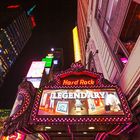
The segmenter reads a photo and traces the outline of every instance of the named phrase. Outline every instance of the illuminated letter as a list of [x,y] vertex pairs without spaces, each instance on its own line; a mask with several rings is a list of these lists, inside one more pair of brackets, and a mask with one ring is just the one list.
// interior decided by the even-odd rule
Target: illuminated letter
[[67,85],[68,80],[63,80],[63,85]]
[[101,98],[105,98],[105,92],[99,92],[101,96]]
[[81,79],[80,81],[80,85],[84,85],[84,80]]
[[99,93],[98,92],[94,92],[95,99],[96,98],[100,98]]

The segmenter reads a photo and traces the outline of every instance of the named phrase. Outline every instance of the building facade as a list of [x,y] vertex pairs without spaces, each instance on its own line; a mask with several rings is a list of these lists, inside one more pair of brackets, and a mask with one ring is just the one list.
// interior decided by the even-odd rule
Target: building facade
[[[10,68],[15,61],[18,56],[21,52],[24,47],[31,36],[32,32],[32,26],[30,17],[29,17],[25,11],[17,9],[13,9],[15,10],[8,10],[2,13],[2,17],[5,17],[3,18],[2,18],[0,23],[1,27],[0,32],[0,85],[2,85],[4,79]],[[6,17],[8,18],[5,18]]]
[[[89,70],[103,73],[104,77],[112,83],[120,85],[128,101],[130,107],[137,122],[140,122],[140,63],[139,58],[140,46],[140,2],[137,0],[109,0],[105,1],[101,0],[89,0],[88,3],[87,16],[83,17],[87,20],[87,22],[84,28],[78,24],[79,28],[78,29],[82,30],[89,31],[89,36],[87,44],[84,46],[81,45],[81,47],[84,47],[86,53],[85,57],[86,61],[86,66]],[[79,37],[80,42],[82,40],[81,35]],[[77,8],[80,9],[80,7]]]
[[81,48],[81,58],[82,56],[81,60],[83,64],[87,63],[85,61],[85,52],[86,52],[85,50],[87,42],[89,37],[88,38],[89,34],[88,33],[87,22],[88,6],[89,0],[83,0],[85,1],[78,0],[77,3],[78,3],[77,6],[78,4],[77,14],[77,18],[78,32],[79,40]]

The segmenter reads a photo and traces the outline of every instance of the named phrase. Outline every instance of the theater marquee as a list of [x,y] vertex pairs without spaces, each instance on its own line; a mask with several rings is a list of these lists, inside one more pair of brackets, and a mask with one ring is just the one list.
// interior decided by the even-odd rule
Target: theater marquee
[[108,81],[104,79],[102,74],[98,73],[93,73],[86,70],[81,71],[74,69],[70,69],[66,71],[58,74],[54,77],[53,84],[49,84],[44,87],[37,93],[33,109],[32,109],[30,121],[32,123],[62,123],[60,122],[71,123],[102,123],[106,122],[111,123],[125,123],[130,121],[132,117],[128,106],[125,98],[120,88],[116,85],[115,85],[105,81]]

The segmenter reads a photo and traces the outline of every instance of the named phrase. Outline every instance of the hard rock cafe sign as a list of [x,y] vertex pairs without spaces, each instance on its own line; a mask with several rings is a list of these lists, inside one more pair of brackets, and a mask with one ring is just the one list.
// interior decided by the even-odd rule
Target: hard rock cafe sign
[[91,79],[92,80],[77,79],[79,80],[64,80],[62,81],[62,85],[64,85],[65,87],[65,85],[69,86],[82,85],[94,85],[94,83],[95,81]]

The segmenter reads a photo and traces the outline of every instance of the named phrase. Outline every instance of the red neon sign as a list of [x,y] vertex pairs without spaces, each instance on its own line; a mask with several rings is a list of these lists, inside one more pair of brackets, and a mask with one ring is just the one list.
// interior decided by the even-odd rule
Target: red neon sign
[[64,80],[62,81],[62,85],[66,86],[64,85],[68,86],[81,85],[85,85],[83,86],[88,85],[94,85],[95,81],[91,79],[89,80],[81,79],[77,79],[79,80]]
[[31,16],[32,27],[34,28],[36,25],[34,16]]
[[15,9],[20,7],[20,5],[11,5],[6,7],[9,9]]

